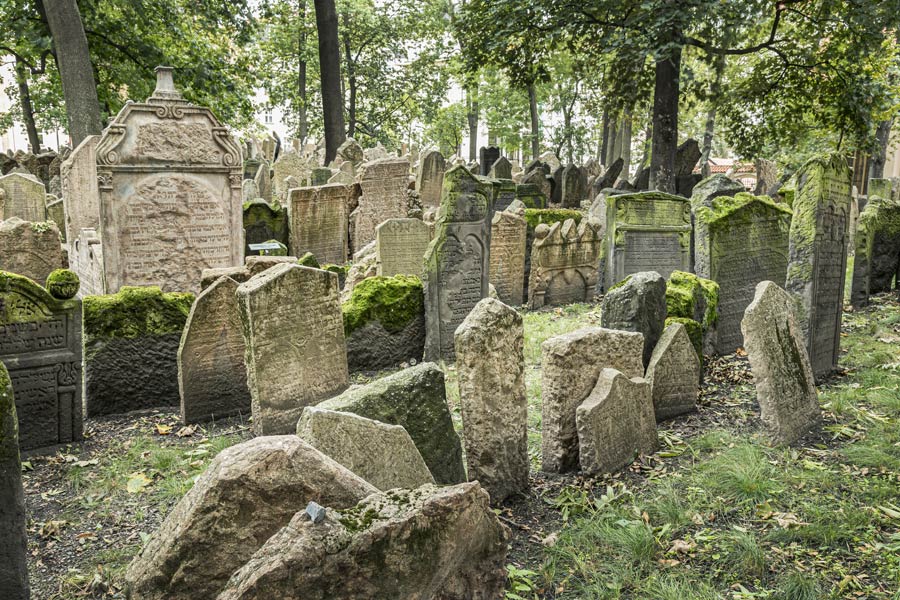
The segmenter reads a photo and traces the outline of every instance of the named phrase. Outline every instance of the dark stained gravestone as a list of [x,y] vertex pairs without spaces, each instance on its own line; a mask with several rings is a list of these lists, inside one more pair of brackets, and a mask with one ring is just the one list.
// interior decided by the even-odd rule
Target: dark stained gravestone
[[867,306],[870,295],[890,291],[895,278],[900,272],[900,202],[879,196],[875,196],[870,192],[868,203],[860,215],[855,240],[855,255],[851,299],[851,303],[856,307]]
[[29,600],[29,582],[27,572],[27,560],[26,515],[24,493],[22,482],[16,407],[10,375],[0,361],[0,542],[0,598],[7,600]]
[[500,158],[500,148],[493,146],[488,147],[482,147],[479,151],[479,175],[483,176],[487,176],[495,162]]

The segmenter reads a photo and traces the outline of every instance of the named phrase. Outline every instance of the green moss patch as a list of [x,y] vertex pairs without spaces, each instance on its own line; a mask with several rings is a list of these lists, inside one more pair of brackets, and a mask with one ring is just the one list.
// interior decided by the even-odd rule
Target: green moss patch
[[350,299],[342,305],[345,335],[349,335],[358,328],[372,321],[378,321],[386,331],[395,332],[403,330],[410,321],[424,312],[424,295],[422,282],[418,277],[406,275],[399,275],[392,277],[379,276],[366,279],[354,287]]
[[666,327],[672,324],[679,323],[683,325],[696,352],[702,363],[702,353],[703,333],[701,324],[693,319],[678,317],[668,317],[665,322]]
[[297,264],[308,267],[315,268],[320,268],[320,264],[314,255],[310,252],[306,252],[305,254],[298,259]]
[[551,225],[557,222],[562,222],[569,218],[573,219],[579,224],[584,215],[580,211],[571,209],[525,209],[525,219],[529,228],[534,229],[540,224],[544,224]]
[[98,296],[86,296],[83,301],[85,338],[132,338],[147,335],[158,335],[182,331],[194,300],[194,294],[180,292],[164,293],[157,287],[129,287],[125,286],[117,294]]
[[717,311],[719,288],[717,283],[690,273],[675,270],[671,275],[667,283],[666,297],[668,316],[697,320],[702,318],[701,324],[704,331],[716,323],[717,317]]

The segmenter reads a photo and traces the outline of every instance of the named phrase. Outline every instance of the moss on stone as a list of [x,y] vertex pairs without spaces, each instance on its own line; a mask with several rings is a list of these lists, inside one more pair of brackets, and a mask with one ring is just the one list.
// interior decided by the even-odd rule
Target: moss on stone
[[667,283],[666,297],[668,316],[692,319],[697,318],[698,302],[702,300],[705,306],[701,324],[704,332],[717,322],[717,310],[719,290],[718,284],[714,281],[702,278],[694,274],[681,271],[673,271]]
[[86,296],[83,301],[84,317],[84,330],[86,339],[97,338],[132,338],[147,335],[160,335],[182,331],[194,300],[194,294],[180,292],[164,293],[157,287],[131,287],[125,286],[116,294],[100,296]]
[[552,225],[557,222],[563,222],[567,219],[574,219],[578,224],[585,215],[579,211],[571,209],[531,209],[527,208],[525,211],[525,219],[529,228],[534,229],[540,224]]
[[630,280],[632,276],[628,274],[625,278],[611,286],[607,292],[608,293],[621,287],[625,286]]
[[337,274],[339,277],[344,276],[349,272],[350,266],[348,265],[324,264],[320,268],[327,271]]
[[679,323],[683,325],[696,352],[702,363],[703,330],[701,324],[694,320],[689,318],[677,317],[668,317],[665,322],[666,327],[672,324]]
[[46,288],[55,298],[62,299],[69,299],[74,297],[77,293],[80,286],[80,279],[76,273],[67,269],[60,269],[52,271],[46,280]]
[[[728,196],[721,196],[713,199],[710,206],[703,206],[695,208],[695,216],[699,219],[712,225],[719,220],[732,215],[749,204],[757,201],[788,215],[792,215],[791,211],[787,206],[777,203],[768,196],[755,196],[749,193],[741,192],[732,197]],[[729,226],[739,225],[743,224],[741,219],[731,218],[729,222]],[[753,217],[750,213],[745,218],[746,223],[750,223]]]
[[407,275],[397,275],[392,277],[377,276],[365,279],[354,287],[350,299],[342,305],[345,335],[349,335],[358,328],[372,321],[378,321],[384,329],[391,333],[403,330],[414,318],[424,313],[424,295],[422,282],[418,277]]
[[314,255],[310,252],[306,252],[305,254],[298,259],[297,264],[307,267],[316,268],[320,268],[320,264]]

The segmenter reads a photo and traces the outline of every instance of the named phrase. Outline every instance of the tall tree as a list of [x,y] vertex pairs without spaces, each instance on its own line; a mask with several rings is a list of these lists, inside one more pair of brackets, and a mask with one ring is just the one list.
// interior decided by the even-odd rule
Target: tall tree
[[334,0],[314,0],[318,38],[321,90],[326,148],[325,161],[327,165],[335,159],[338,148],[346,140],[341,85],[341,60],[339,42],[337,13]]
[[77,147],[87,136],[100,134],[102,129],[100,108],[87,40],[78,7],[75,0],[42,0],[46,20],[53,39],[54,54],[61,79],[65,100],[69,126],[69,132],[73,145]]

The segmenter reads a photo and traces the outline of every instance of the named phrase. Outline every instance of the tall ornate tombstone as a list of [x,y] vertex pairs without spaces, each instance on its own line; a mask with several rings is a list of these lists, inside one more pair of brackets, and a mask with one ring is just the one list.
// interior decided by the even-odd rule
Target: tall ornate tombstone
[[790,229],[789,258],[785,290],[799,297],[801,309],[798,316],[809,354],[810,363],[815,377],[828,374],[836,367],[840,352],[840,335],[843,293],[845,280],[851,195],[851,172],[842,156],[835,156],[810,159],[794,176],[798,185],[793,205],[794,214]]
[[305,252],[311,252],[320,263],[344,264],[348,257],[348,205],[351,191],[349,187],[341,184],[331,184],[319,187],[307,187],[293,189],[289,191],[291,250],[301,257]]
[[0,177],[0,195],[4,204],[3,219],[8,219],[12,217],[18,217],[24,221],[35,222],[42,222],[46,220],[45,196],[45,189],[43,183],[32,175],[21,173],[10,173]]
[[78,281],[69,270],[51,278],[48,291],[27,278],[0,271],[0,359],[8,369],[14,391],[19,424],[19,446],[25,450],[82,440],[82,318],[81,301],[77,299]]
[[716,281],[719,285],[719,295],[716,351],[720,354],[729,354],[743,346],[743,336],[739,327],[746,308],[753,299],[757,282],[768,280],[783,285],[788,259],[788,238],[791,220],[791,210],[784,205],[777,204],[767,197],[756,197],[746,193],[739,193],[734,197],[722,196],[712,199],[709,206],[698,206],[695,210],[695,273],[701,277]]
[[491,168],[500,157],[500,148],[493,146],[488,147],[482,147],[479,151],[479,175],[486,176],[490,173]]
[[376,229],[376,240],[375,247],[377,276],[392,276],[400,274],[414,275],[418,277],[422,277],[424,256],[431,239],[429,226],[420,219],[410,218],[384,220]]
[[432,361],[443,359],[451,360],[455,357],[454,333],[473,307],[488,294],[488,290],[491,208],[490,204],[491,192],[489,184],[480,181],[461,165],[448,171],[444,178],[440,213],[436,226],[436,235],[425,254],[426,337],[425,360]]
[[511,306],[520,306],[523,302],[523,296],[525,269],[525,253],[527,226],[524,217],[509,211],[499,211],[494,213],[491,226],[490,251],[490,283],[495,287],[499,299],[504,303]]
[[418,169],[416,187],[423,208],[436,207],[440,204],[442,183],[447,164],[442,154],[436,150],[432,150],[421,157]]
[[8,372],[0,361],[0,540],[4,540],[0,547],[0,596],[6,600],[28,600],[30,596],[27,569],[27,544],[26,529],[27,519],[24,493],[21,476],[22,471],[20,460],[17,415],[12,384]]
[[[171,67],[158,67],[157,87],[146,103],[128,102],[103,133],[96,148],[96,174],[99,191],[99,233],[103,247],[104,293],[114,293],[124,286],[158,286],[165,291],[199,291],[202,269],[240,265],[243,260],[243,237],[241,201],[242,164],[240,149],[228,132],[209,109],[189,104],[174,87]],[[69,240],[78,239],[79,231],[68,235]],[[72,197],[67,204],[80,203],[80,198]],[[95,221],[91,216],[81,215],[89,223]]]
[[675,270],[690,271],[690,247],[692,230],[690,201],[685,198],[659,192],[645,192],[611,196],[607,198],[606,223],[606,290],[633,273],[648,271],[656,271],[666,278]]
[[598,265],[602,250],[602,239],[599,222],[584,218],[578,226],[572,218],[561,223],[557,222],[550,226],[543,224],[537,226],[531,252],[528,298],[529,307],[534,309],[546,306],[589,301],[593,295],[598,281]]
[[367,163],[362,166],[359,179],[362,194],[359,200],[359,207],[353,212],[354,228],[352,244],[354,249],[360,249],[375,239],[375,229],[382,222],[391,218],[405,218],[408,212],[408,183],[409,163],[407,159],[387,158]]

